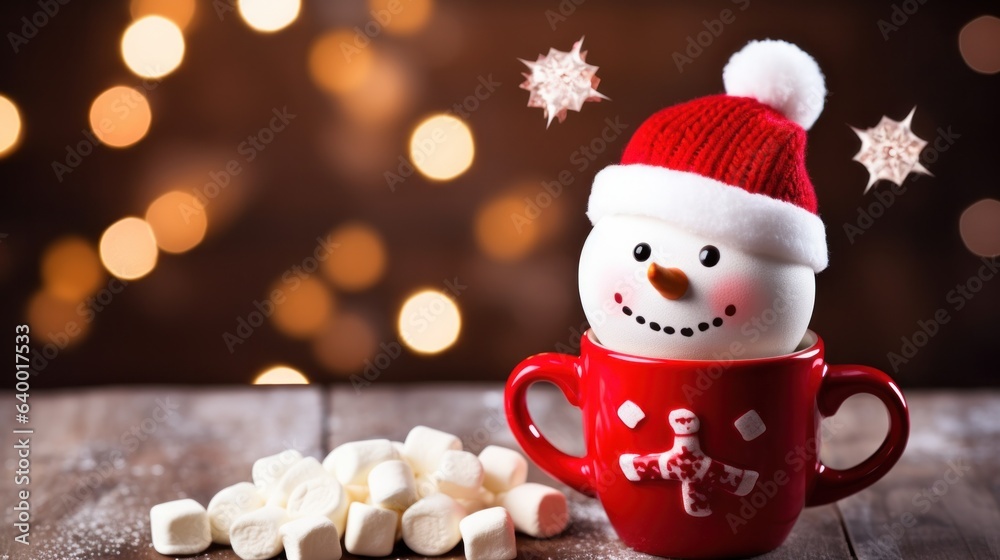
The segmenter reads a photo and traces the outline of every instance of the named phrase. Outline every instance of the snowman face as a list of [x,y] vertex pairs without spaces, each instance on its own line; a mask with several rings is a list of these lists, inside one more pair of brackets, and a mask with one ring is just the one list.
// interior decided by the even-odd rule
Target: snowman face
[[720,359],[727,356],[741,359],[782,355],[794,350],[805,334],[812,312],[815,294],[815,277],[810,267],[752,254],[732,246],[690,233],[655,218],[615,215],[602,218],[589,235],[580,257],[579,286],[584,311],[598,341],[611,349],[639,356],[679,359]]

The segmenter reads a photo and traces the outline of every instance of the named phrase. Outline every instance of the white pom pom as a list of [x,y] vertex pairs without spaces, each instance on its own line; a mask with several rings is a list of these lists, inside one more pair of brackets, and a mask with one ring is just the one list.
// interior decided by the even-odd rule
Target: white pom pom
[[734,96],[751,97],[777,110],[807,130],[812,126],[822,111],[826,94],[825,79],[816,61],[796,45],[780,40],[752,41],[731,57],[723,72],[723,80],[727,94]]

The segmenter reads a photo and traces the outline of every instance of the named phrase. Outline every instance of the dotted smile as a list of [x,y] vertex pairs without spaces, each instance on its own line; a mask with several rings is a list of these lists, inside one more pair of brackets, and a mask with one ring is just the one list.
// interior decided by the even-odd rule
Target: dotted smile
[[[649,328],[654,331],[661,331],[669,335],[675,334],[677,331],[674,327],[661,324],[657,322],[650,321],[648,324]],[[702,332],[707,331],[711,326],[720,327],[725,323],[721,317],[715,317],[710,324],[707,322],[702,322],[698,324],[697,329]],[[641,315],[634,315],[633,309],[624,305],[621,309],[626,316],[633,316],[639,325],[647,324],[646,318]],[[686,337],[691,337],[694,333],[694,329],[690,327],[685,327],[680,329],[680,334]],[[731,317],[736,313],[736,308],[732,303],[725,308],[724,312],[726,316]],[[615,293],[614,298],[616,303],[622,304],[622,297],[620,293]]]

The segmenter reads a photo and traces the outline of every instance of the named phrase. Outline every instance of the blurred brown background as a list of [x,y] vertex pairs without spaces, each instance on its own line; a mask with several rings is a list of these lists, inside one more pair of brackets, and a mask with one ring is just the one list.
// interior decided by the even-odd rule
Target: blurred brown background
[[[18,105],[22,126],[19,143],[0,158],[0,283],[2,328],[31,323],[37,387],[118,383],[247,383],[275,363],[293,367],[315,382],[346,381],[366,368],[372,382],[432,380],[502,380],[521,358],[540,351],[573,348],[585,321],[576,293],[576,259],[590,226],[584,215],[591,180],[598,169],[614,162],[641,120],[666,105],[722,91],[721,71],[729,56],[752,38],[779,38],[795,42],[818,59],[830,91],[824,113],[809,134],[808,163],[827,228],[832,266],[820,275],[813,328],[825,338],[830,361],[864,363],[886,370],[904,386],[997,386],[998,281],[976,282],[982,256],[1000,252],[1000,203],[979,201],[995,197],[998,114],[1000,34],[994,2],[870,1],[809,3],[792,1],[616,2],[593,0],[494,3],[409,0],[383,24],[388,2],[305,2],[291,25],[269,34],[254,29],[229,1],[172,2],[165,14],[183,27],[184,60],[163,78],[144,79],[130,71],[121,54],[122,34],[135,18],[159,9],[156,2],[3,2],[0,94]],[[551,47],[567,51],[581,37],[609,98],[546,128],[541,110],[527,107],[519,58],[533,60]],[[929,143],[921,161],[935,176],[910,175],[902,190],[882,181],[864,195],[868,172],[852,159],[861,143],[849,127],[871,128],[884,116],[901,121],[914,106],[913,131]],[[430,115],[455,110],[475,143],[471,167],[448,181],[432,181],[417,171],[390,186],[385,173],[399,173],[415,128]],[[177,236],[181,254],[160,250],[153,270],[123,287],[97,260],[102,233],[126,215],[143,218]],[[152,123],[129,147],[94,145],[88,116],[97,97],[113,85],[135,88],[147,99]],[[445,350],[422,354],[401,343],[397,317],[406,298],[424,288],[447,292],[462,317],[459,328],[438,296],[405,321],[428,350],[459,338]],[[203,197],[183,222],[146,209],[170,190],[178,200]],[[246,338],[237,329],[276,288],[288,298]],[[117,250],[142,269],[142,235],[126,231]],[[293,267],[308,267],[319,237],[339,244],[313,272],[299,275]],[[127,135],[141,108],[109,113]],[[914,335],[942,309],[949,319],[930,336]],[[462,145],[442,147],[443,166],[460,166]],[[553,200],[542,186],[561,176],[566,186]],[[222,189],[218,185],[232,160],[240,167]],[[628,125],[620,135],[605,130],[615,121]],[[59,11],[45,18],[34,15],[53,4]],[[674,53],[692,57],[679,71]],[[953,290],[967,283],[971,299]],[[909,353],[902,338],[922,346]],[[700,37],[708,45],[686,51]]]

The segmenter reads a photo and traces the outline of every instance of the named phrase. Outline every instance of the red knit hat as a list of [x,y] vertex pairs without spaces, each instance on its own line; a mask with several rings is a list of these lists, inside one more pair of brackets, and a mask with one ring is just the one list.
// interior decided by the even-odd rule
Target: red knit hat
[[663,109],[646,120],[634,134],[624,152],[620,165],[609,166],[596,175],[589,203],[588,216],[594,225],[605,215],[619,214],[649,216],[662,219],[698,234],[742,247],[750,252],[810,266],[818,273],[828,264],[825,228],[817,213],[817,199],[805,166],[806,133],[821,113],[826,92],[823,76],[814,59],[795,45],[782,41],[769,40],[750,43],[731,58],[722,75],[727,94],[705,97]]

